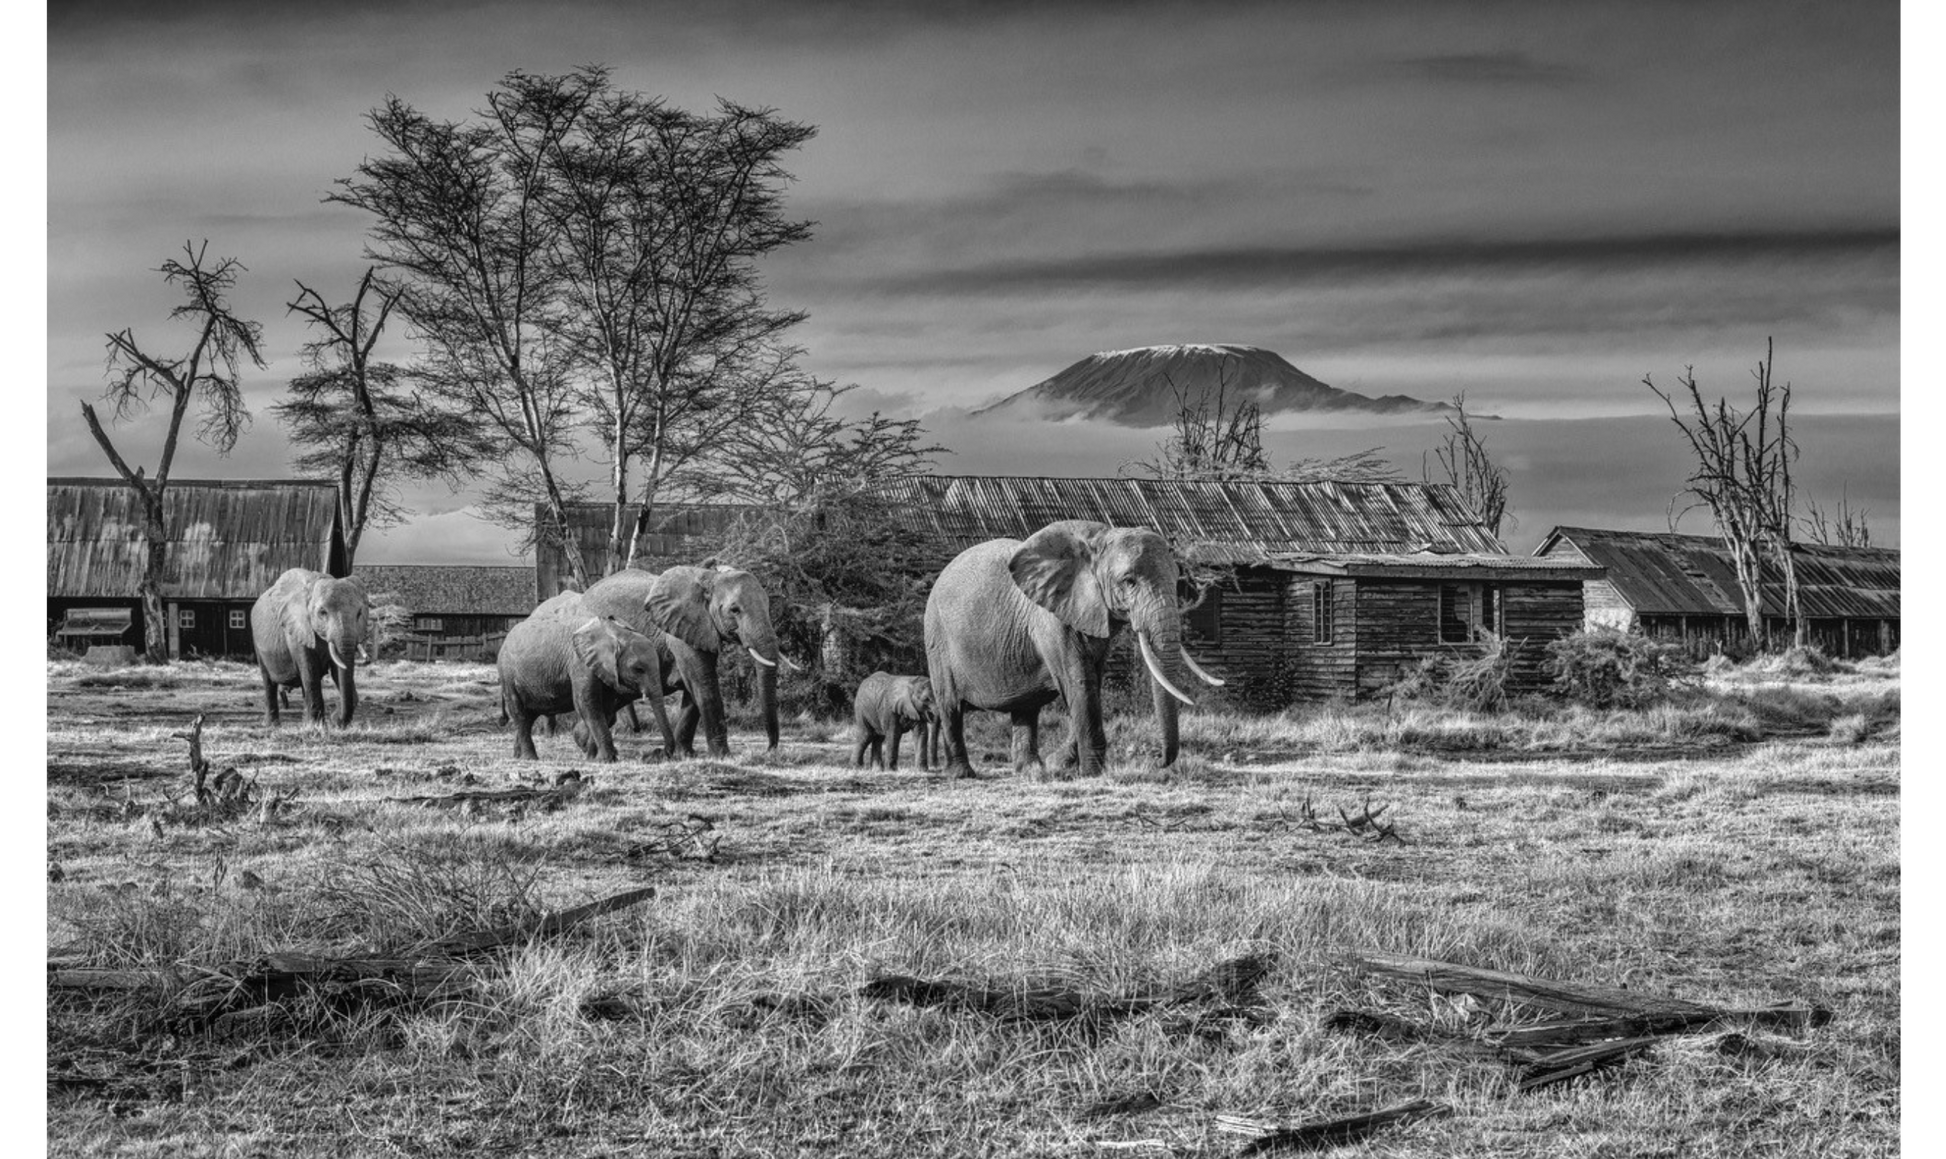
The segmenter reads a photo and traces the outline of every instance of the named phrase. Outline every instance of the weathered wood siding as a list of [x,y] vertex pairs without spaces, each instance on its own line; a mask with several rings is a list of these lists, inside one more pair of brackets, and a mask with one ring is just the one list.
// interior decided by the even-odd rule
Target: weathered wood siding
[[[1285,688],[1286,702],[1355,696],[1358,647],[1361,635],[1357,581],[1351,579],[1301,576],[1289,580],[1286,587],[1286,638],[1288,642]],[[1315,604],[1314,589],[1319,585],[1328,585],[1332,591],[1333,623],[1331,644],[1316,643]]]
[[1522,691],[1540,690],[1551,686],[1552,678],[1546,671],[1547,645],[1553,640],[1583,629],[1585,623],[1584,602],[1586,583],[1562,582],[1504,583],[1501,587],[1503,634],[1510,647],[1517,648],[1511,680],[1512,687]]
[[[1612,581],[1604,579],[1582,581],[1583,625],[1587,628],[1611,628],[1625,631],[1637,625],[1636,612]],[[1587,554],[1566,538],[1557,539],[1542,555],[1546,558],[1557,558],[1582,563],[1594,563]]]
[[1357,654],[1354,684],[1356,696],[1373,694],[1396,682],[1424,656],[1440,650],[1477,655],[1477,645],[1443,645],[1439,643],[1439,581],[1399,581],[1364,578],[1357,580],[1356,607]]
[[1218,639],[1212,640],[1192,627],[1185,632],[1187,646],[1207,670],[1228,682],[1223,698],[1231,704],[1256,709],[1273,709],[1289,702],[1283,679],[1287,646],[1284,576],[1266,568],[1239,569],[1235,586],[1222,589]]

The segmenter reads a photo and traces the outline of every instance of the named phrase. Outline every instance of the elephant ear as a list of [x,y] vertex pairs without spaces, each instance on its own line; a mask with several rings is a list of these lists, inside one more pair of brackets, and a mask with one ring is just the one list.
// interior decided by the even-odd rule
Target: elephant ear
[[613,624],[591,616],[572,636],[574,653],[578,662],[595,673],[598,679],[612,688],[620,689],[619,661],[621,649],[618,635],[613,629]]
[[651,620],[658,628],[699,651],[713,653],[719,649],[719,635],[709,613],[709,601],[715,580],[715,572],[698,567],[676,566],[667,569],[657,577],[645,601],[645,608]]
[[1110,634],[1107,602],[1093,571],[1096,546],[1108,528],[1104,524],[1077,520],[1051,523],[1026,540],[1010,559],[1009,569],[1014,582],[1031,601],[1055,615],[1063,623],[1085,634],[1105,638]]

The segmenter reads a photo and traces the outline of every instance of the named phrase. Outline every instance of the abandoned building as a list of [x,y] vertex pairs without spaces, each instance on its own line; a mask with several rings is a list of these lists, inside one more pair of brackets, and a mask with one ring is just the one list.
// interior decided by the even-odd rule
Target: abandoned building
[[[1601,576],[1601,568],[1584,560],[1511,557],[1448,485],[1412,483],[1217,483],[1118,478],[918,476],[881,486],[915,536],[936,546],[934,571],[965,547],[997,537],[1023,538],[1056,519],[1083,519],[1156,529],[1208,574],[1221,576],[1187,615],[1186,643],[1207,668],[1230,682],[1226,695],[1235,702],[1273,708],[1299,700],[1368,695],[1393,683],[1422,658],[1438,653],[1477,655],[1496,635],[1516,649],[1513,682],[1519,688],[1540,687],[1545,641],[1582,627],[1584,581]],[[700,562],[738,510],[724,505],[670,506],[654,525],[656,534],[641,567]],[[591,571],[605,571],[609,506],[570,507],[570,518]],[[549,595],[566,571],[559,546],[541,547],[536,582]]]
[[491,661],[497,657],[499,645],[513,625],[523,621],[535,606],[535,569],[530,566],[453,565],[359,565],[355,572],[371,598],[375,612],[396,607],[396,623],[388,627],[392,637],[382,653],[420,660],[462,659]]
[[[1605,569],[1604,577],[1587,580],[1584,601],[1588,625],[1640,630],[1657,638],[1684,641],[1697,655],[1719,650],[1742,652],[1750,648],[1748,624],[1732,556],[1719,537],[1556,526],[1536,549],[1534,557],[1595,563]],[[1795,544],[1792,549],[1799,580],[1799,603],[1807,623],[1808,641],[1832,656],[1848,657],[1889,653],[1900,648],[1900,552],[1892,549]],[[1783,586],[1774,564],[1766,564],[1760,585],[1766,635],[1789,639],[1792,629],[1784,614]]]
[[[258,596],[286,570],[295,566],[343,576],[345,551],[333,484],[300,480],[170,480],[164,498],[170,539],[161,594],[168,621],[168,653],[173,657],[255,657],[247,614]],[[143,646],[145,628],[139,589],[147,553],[140,500],[120,478],[48,478],[48,633],[51,643],[79,652],[94,644]]]

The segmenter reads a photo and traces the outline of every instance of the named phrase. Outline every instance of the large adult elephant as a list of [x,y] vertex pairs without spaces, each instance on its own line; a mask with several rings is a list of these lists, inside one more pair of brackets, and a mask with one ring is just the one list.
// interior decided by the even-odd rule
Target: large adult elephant
[[[617,709],[660,684],[660,662],[655,639],[616,619],[590,614],[582,596],[569,593],[546,602],[511,629],[497,657],[503,707],[515,730],[515,757],[536,759],[531,727],[537,717],[572,710],[579,714],[573,736],[584,754],[606,762],[617,760],[610,726]],[[667,746],[671,733],[658,697],[652,701]]]
[[324,721],[323,682],[327,669],[339,690],[338,724],[351,722],[357,702],[355,668],[369,632],[369,597],[356,578],[335,578],[319,572],[295,568],[285,571],[255,602],[249,615],[255,650],[263,682],[267,724],[279,724],[279,688],[302,687],[306,722]]
[[964,713],[970,708],[1008,712],[1012,718],[1014,768],[1021,773],[1041,773],[1038,737],[1040,710],[1058,697],[1065,701],[1071,724],[1059,764],[1079,763],[1081,776],[1098,775],[1106,761],[1101,685],[1113,639],[1131,627],[1154,685],[1154,707],[1161,729],[1161,766],[1172,765],[1178,754],[1178,702],[1194,703],[1182,689],[1188,672],[1217,685],[1184,651],[1178,599],[1179,561],[1167,542],[1153,530],[1073,520],[1051,523],[1026,540],[994,539],[962,551],[935,579],[926,605],[924,629],[930,679],[946,731],[946,768],[951,776],[972,776],[964,735]]
[[682,704],[675,730],[676,745],[684,755],[694,755],[695,734],[700,723],[711,756],[728,757],[727,731],[718,668],[722,649],[743,647],[758,665],[760,697],[769,751],[778,748],[777,675],[779,662],[791,664],[780,652],[766,594],[756,577],[744,570],[723,566],[703,567],[671,566],[659,574],[631,567],[592,584],[583,597],[589,613],[613,617],[661,639],[664,691],[682,693]]

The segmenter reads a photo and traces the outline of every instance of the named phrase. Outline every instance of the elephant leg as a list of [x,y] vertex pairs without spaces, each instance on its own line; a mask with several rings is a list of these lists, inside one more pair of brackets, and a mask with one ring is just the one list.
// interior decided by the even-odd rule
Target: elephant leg
[[614,713],[614,705],[604,697],[605,687],[594,687],[595,677],[589,673],[577,678],[574,694],[576,711],[579,719],[574,731],[574,735],[584,754],[602,762],[613,762],[618,759],[610,726],[611,717]]
[[304,718],[306,723],[322,724],[325,718],[323,695],[323,674],[321,666],[300,655],[299,674],[304,704]]
[[1101,668],[1091,665],[1084,657],[1072,658],[1066,699],[1071,718],[1070,730],[1075,747],[1080,777],[1094,777],[1104,772],[1107,764],[1107,743],[1102,713],[1101,684]]
[[329,669],[333,684],[337,691],[340,702],[337,723],[342,727],[350,724],[357,704],[356,679],[351,669],[341,669],[334,664]]
[[955,703],[944,711],[946,738],[946,771],[949,777],[960,778],[975,776],[968,754],[965,739],[965,707],[961,704]]
[[898,767],[898,758],[903,732],[903,722],[895,717],[891,724],[886,742],[889,753],[886,767],[891,771],[896,771]]
[[859,720],[854,722],[857,735],[853,756],[853,767],[863,767],[865,762],[865,755],[870,743],[872,735],[871,731],[863,720]]
[[675,735],[678,748],[683,755],[691,757],[695,755],[694,741],[701,715],[693,697],[685,690],[682,695],[681,706],[675,728]]
[[546,735],[553,736],[557,734],[558,730],[558,724],[555,714],[550,713],[542,716],[543,730]]
[[525,707],[516,703],[511,706],[510,716],[514,732],[514,755],[516,759],[538,760],[538,756],[532,734],[535,714],[528,711]]
[[276,727],[280,722],[278,695],[281,690],[260,662],[259,670],[263,685],[266,711],[265,722],[268,726]]
[[1012,756],[1015,773],[1039,778],[1045,775],[1045,767],[1038,752],[1038,741],[1040,708],[1011,711],[1012,733]]
[[669,719],[663,696],[659,693],[644,696],[662,738],[662,753],[665,758],[673,757],[677,748],[676,738]]
[[640,735],[644,730],[644,726],[638,714],[635,703],[631,702],[623,709],[629,720],[629,730],[632,735]]

